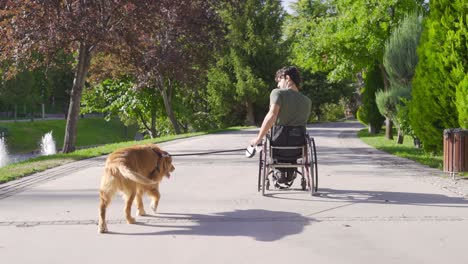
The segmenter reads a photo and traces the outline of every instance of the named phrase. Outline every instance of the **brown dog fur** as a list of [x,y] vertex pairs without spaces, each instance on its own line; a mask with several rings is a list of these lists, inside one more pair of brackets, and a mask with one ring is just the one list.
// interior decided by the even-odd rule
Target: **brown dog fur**
[[100,191],[100,211],[98,229],[99,233],[104,233],[108,231],[106,223],[106,209],[110,202],[116,191],[121,191],[125,201],[124,213],[128,224],[134,224],[136,219],[131,216],[131,207],[135,197],[138,211],[138,215],[145,215],[142,198],[144,193],[148,193],[152,200],[151,206],[154,212],[156,212],[160,197],[159,184],[165,176],[169,178],[171,172],[175,170],[172,164],[172,159],[167,152],[162,151],[157,145],[151,144],[139,145],[120,149],[110,154],[106,161],[104,174],[101,180]]

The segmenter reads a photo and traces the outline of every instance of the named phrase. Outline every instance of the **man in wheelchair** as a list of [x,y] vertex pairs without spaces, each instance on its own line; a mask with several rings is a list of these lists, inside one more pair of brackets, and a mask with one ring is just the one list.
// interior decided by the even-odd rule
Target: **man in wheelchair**
[[[283,67],[276,72],[275,79],[278,88],[273,89],[270,95],[270,102],[269,111],[263,121],[257,137],[250,142],[253,146],[260,144],[272,127],[270,138],[272,146],[300,146],[305,144],[305,139],[306,125],[310,115],[311,107],[311,100],[299,91],[301,79],[297,67]],[[295,168],[278,168],[274,176],[278,184],[283,184],[289,187],[295,176]],[[294,163],[301,154],[294,150],[277,150],[274,156],[280,162],[290,162]]]

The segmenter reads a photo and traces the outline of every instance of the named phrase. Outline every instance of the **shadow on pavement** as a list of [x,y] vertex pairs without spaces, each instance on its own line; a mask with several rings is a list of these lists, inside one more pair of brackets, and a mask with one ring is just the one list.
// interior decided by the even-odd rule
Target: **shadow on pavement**
[[468,208],[468,200],[460,197],[451,197],[439,194],[421,193],[396,192],[378,191],[354,190],[343,190],[324,188],[319,188],[318,193],[314,194],[314,196],[321,200],[298,198],[292,197],[292,195],[298,195],[303,196],[305,192],[298,189],[280,190],[265,194],[265,197],[276,199],[289,200],[294,200],[314,202],[335,202],[358,203],[371,203],[397,205],[411,205],[437,207],[462,208]]
[[376,191],[345,190],[340,190],[323,188],[319,190],[319,196],[326,199],[331,199],[337,201],[363,203],[384,203],[402,205],[408,205],[431,206],[435,207],[468,208],[468,200],[460,197],[451,197],[439,194],[423,193],[396,192]]
[[145,223],[138,223],[136,224],[147,226],[164,228],[164,230],[147,233],[129,233],[109,232],[109,234],[126,235],[186,235],[232,237],[251,237],[256,240],[268,242],[278,240],[284,237],[301,233],[305,227],[316,220],[295,213],[253,209],[247,210],[237,210],[229,212],[223,212],[212,215],[197,214],[159,213],[157,218],[161,220],[161,224]]

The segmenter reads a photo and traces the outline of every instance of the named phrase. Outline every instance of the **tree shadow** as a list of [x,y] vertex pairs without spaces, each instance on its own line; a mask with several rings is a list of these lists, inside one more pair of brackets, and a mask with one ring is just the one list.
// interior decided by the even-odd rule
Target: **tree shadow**
[[109,232],[109,234],[130,235],[189,235],[231,237],[250,237],[258,241],[262,241],[267,242],[279,240],[284,237],[301,233],[305,229],[303,228],[316,220],[296,213],[253,209],[247,210],[238,210],[207,215],[201,214],[159,213],[157,217],[145,222],[137,222],[137,224],[147,226],[164,228],[164,231],[159,231],[147,233],[131,233]]
[[342,190],[322,188],[319,193],[320,197],[337,201],[364,203],[384,203],[400,205],[412,205],[423,206],[438,207],[461,208],[468,208],[468,200],[461,197],[452,197],[440,194],[424,193],[398,192],[378,191],[356,190]]
[[374,203],[381,204],[404,205],[412,205],[434,207],[461,208],[468,208],[468,200],[462,197],[452,197],[440,194],[422,193],[398,192],[379,191],[357,190],[329,189],[331,188],[319,188],[318,192],[314,195],[315,199],[300,198],[292,197],[292,195],[300,195],[302,198],[305,192],[298,189],[283,191],[279,190],[265,194],[265,197],[276,199],[289,200],[294,200],[316,202],[319,198],[321,202],[337,202],[360,203]]

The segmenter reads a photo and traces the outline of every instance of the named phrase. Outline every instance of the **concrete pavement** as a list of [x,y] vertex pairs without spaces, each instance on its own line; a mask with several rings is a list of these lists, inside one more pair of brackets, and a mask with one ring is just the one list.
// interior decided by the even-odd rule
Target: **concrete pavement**
[[[137,225],[125,225],[122,200],[117,195],[108,210],[109,234],[97,234],[98,188],[105,157],[76,162],[27,177],[21,180],[0,185],[0,261],[7,263],[125,263],[137,261],[175,263],[301,263],[318,261],[324,263],[468,263],[468,257],[464,251],[468,242],[468,183],[464,180],[455,181],[441,177],[441,172],[370,148],[354,136],[361,127],[357,122],[315,124],[309,128],[317,143],[319,166],[319,196],[311,197],[309,193],[300,191],[298,179],[291,191],[275,190],[268,192],[266,198],[257,192],[258,157],[247,159],[242,152],[200,156],[174,157],[174,164],[176,168],[172,178],[163,182],[161,187],[162,197],[157,215],[137,217]],[[160,145],[173,154],[245,147],[257,130],[237,131],[168,142]],[[150,212],[149,201],[145,200],[146,210]]]

